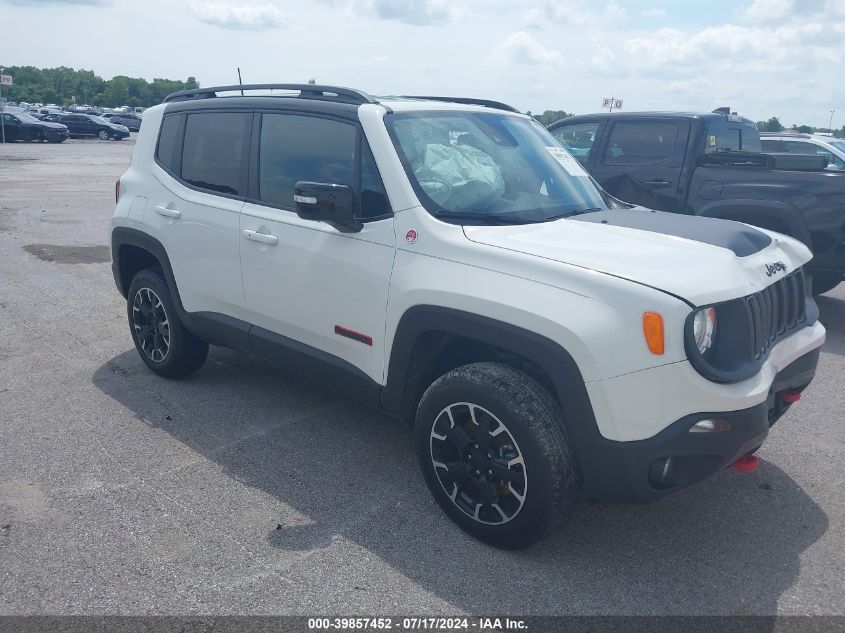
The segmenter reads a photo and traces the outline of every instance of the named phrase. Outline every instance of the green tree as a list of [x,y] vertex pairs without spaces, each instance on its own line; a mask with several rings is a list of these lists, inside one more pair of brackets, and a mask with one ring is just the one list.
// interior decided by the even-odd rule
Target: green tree
[[546,110],[542,114],[532,115],[530,111],[526,113],[534,118],[543,125],[547,126],[556,121],[573,116],[573,114],[564,111],[550,110]]
[[33,103],[80,104],[86,103],[101,107],[113,107],[127,105],[147,107],[161,102],[164,97],[171,92],[199,87],[195,77],[189,77],[185,82],[165,79],[154,79],[152,83],[142,78],[133,78],[126,76],[117,76],[107,81],[90,70],[76,69],[65,67],[39,69],[31,66],[7,67],[5,73],[14,76],[14,85],[3,90],[4,96],[12,101]]

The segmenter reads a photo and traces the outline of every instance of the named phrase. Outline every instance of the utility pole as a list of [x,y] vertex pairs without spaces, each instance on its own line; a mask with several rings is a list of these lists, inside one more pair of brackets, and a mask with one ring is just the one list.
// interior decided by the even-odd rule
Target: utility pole
[[832,121],[835,110],[830,110],[830,115],[829,128],[828,128],[831,133],[833,132],[832,125]]

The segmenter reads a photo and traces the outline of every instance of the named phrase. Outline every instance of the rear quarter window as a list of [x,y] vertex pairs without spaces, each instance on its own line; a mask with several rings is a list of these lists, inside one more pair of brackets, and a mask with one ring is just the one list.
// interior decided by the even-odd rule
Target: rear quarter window
[[156,160],[160,166],[173,175],[179,177],[178,160],[178,152],[181,148],[181,143],[182,139],[179,133],[181,129],[180,123],[185,116],[179,115],[164,116],[164,118],[161,125],[156,153]]

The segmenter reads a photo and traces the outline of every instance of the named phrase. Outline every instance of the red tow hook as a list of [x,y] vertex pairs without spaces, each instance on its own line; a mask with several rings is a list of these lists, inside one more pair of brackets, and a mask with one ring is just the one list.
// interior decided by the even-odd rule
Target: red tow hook
[[731,466],[732,469],[745,473],[750,473],[756,471],[759,465],[759,459],[756,455],[750,454],[745,454],[735,461]]
[[780,399],[784,402],[790,404],[797,402],[801,399],[801,393],[797,391],[788,389],[780,392],[779,395]]

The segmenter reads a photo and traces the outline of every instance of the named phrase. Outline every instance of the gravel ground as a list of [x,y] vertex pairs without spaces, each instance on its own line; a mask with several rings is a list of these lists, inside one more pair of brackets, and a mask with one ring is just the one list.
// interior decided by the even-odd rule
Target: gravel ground
[[804,397],[774,428],[755,474],[725,473],[649,507],[587,505],[560,531],[526,552],[500,552],[467,538],[440,513],[418,473],[409,432],[381,414],[287,376],[260,360],[214,347],[204,368],[189,379],[171,383],[147,371],[131,345],[123,302],[112,282],[107,246],[114,182],[128,164],[131,142],[70,141],[61,145],[0,145],[0,614],[460,614],[845,614],[845,446],[842,436],[845,371],[845,284],[819,300],[822,318],[829,330],[817,378]]

